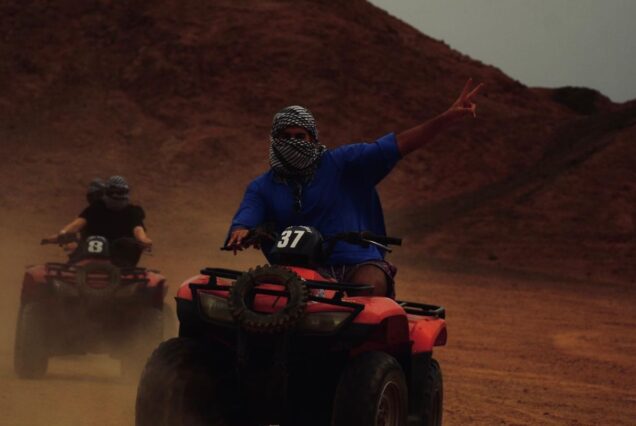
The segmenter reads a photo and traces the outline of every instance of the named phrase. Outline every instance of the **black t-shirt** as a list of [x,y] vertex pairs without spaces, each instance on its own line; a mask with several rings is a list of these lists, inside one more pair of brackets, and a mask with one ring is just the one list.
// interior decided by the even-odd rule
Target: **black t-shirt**
[[87,222],[86,226],[82,229],[82,238],[95,235],[102,236],[111,241],[124,237],[134,237],[133,231],[135,227],[140,226],[144,227],[143,221],[145,217],[144,210],[139,206],[129,204],[124,209],[117,211],[109,210],[102,201],[98,201],[89,206],[80,213],[79,217],[84,218]]

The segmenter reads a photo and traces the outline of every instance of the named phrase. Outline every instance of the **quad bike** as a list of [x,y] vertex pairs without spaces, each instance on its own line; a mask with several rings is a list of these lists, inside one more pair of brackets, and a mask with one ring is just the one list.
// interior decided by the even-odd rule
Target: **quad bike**
[[49,357],[60,355],[95,353],[106,353],[121,360],[123,374],[132,378],[141,371],[146,359],[163,337],[163,301],[167,291],[165,280],[158,272],[116,261],[120,258],[104,237],[91,236],[82,242],[73,234],[42,240],[41,244],[78,244],[77,249],[68,263],[50,263],[29,267],[26,271],[22,285],[21,302],[17,321],[14,354],[14,369],[20,378],[39,378],[46,374]]
[[242,246],[263,245],[268,236],[275,241],[269,257],[272,264],[242,272],[209,267],[183,283],[177,293],[177,311],[180,322],[179,336],[162,343],[149,358],[139,383],[136,404],[136,422],[138,426],[161,425],[294,425],[376,426],[441,425],[443,388],[440,365],[432,356],[433,347],[446,344],[445,311],[443,307],[361,295],[372,290],[371,286],[339,282],[321,275],[316,270],[338,243],[366,245],[372,244],[389,251],[388,244],[401,244],[401,240],[364,232],[340,234],[324,240],[314,227],[289,227],[278,236],[258,229],[250,231]]

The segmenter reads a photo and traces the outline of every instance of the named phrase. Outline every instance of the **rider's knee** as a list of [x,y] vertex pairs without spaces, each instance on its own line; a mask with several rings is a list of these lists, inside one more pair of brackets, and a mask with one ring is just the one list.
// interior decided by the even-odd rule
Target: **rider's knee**
[[388,290],[388,281],[385,273],[378,267],[371,265],[364,265],[356,269],[350,280],[353,283],[371,285],[374,287],[373,291],[368,293],[376,296],[387,296]]

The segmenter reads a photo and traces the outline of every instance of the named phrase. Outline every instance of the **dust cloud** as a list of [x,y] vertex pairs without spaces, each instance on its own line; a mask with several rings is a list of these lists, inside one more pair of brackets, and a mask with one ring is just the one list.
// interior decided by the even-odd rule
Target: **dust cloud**
[[[509,273],[454,263],[441,264],[398,254],[391,259],[399,265],[398,296],[403,299],[446,305],[448,313],[449,346],[436,349],[435,356],[440,360],[445,379],[445,424],[604,424],[629,425],[636,416],[636,338],[632,332],[636,324],[636,297],[630,288],[574,280],[558,281],[540,275]],[[18,380],[13,370],[13,339],[24,265],[63,259],[63,254],[55,247],[41,247],[36,244],[41,236],[49,234],[60,225],[37,217],[3,215],[3,222],[20,223],[20,227],[2,227],[2,242],[0,246],[0,270],[3,286],[3,297],[0,301],[0,408],[5,425],[133,425],[136,384],[120,377],[119,362],[105,355],[72,356],[52,358],[47,376],[39,380]],[[225,234],[227,215],[201,215],[177,228],[171,218],[158,215],[154,220],[152,236],[156,243],[154,255],[141,259],[144,265],[161,270],[169,280],[170,289],[166,302],[174,310],[174,298],[179,282],[206,266],[241,268],[264,263],[259,254],[251,251],[236,257],[218,250]]]

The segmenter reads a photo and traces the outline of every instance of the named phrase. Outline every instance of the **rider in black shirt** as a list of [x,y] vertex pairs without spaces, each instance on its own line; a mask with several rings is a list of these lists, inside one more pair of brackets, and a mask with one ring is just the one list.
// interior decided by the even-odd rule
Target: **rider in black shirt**
[[79,218],[84,220],[86,223],[81,232],[87,236],[94,235],[102,236],[111,241],[121,238],[136,238],[136,230],[139,226],[143,232],[144,226],[143,221],[145,217],[144,211],[140,206],[129,204],[119,210],[113,210],[108,208],[105,200],[99,200],[86,208],[80,213]]
[[[77,218],[63,228],[59,234],[81,232],[82,238],[90,236],[101,236],[107,239],[111,245],[111,252],[114,258],[113,262],[121,263],[134,266],[138,261],[143,248],[151,249],[152,241],[146,234],[144,223],[145,213],[141,207],[129,203],[129,185],[122,176],[111,176],[105,184],[104,196],[100,199],[95,200],[81,212]],[[70,260],[75,258],[73,253]]]

